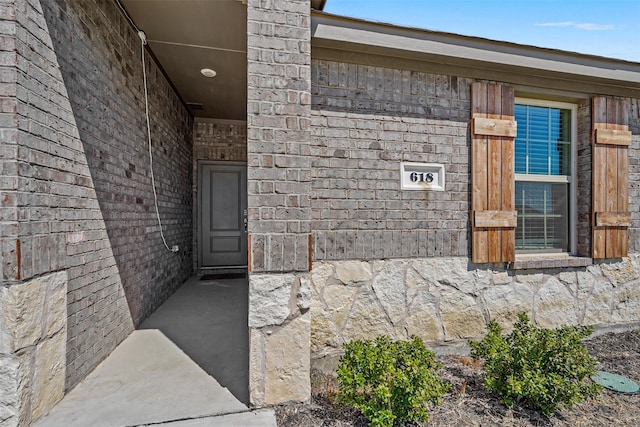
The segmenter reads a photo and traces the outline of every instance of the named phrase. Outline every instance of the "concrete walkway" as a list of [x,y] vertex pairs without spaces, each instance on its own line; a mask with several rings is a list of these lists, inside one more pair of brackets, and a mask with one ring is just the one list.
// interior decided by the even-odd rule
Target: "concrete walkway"
[[[113,353],[41,420],[34,426],[39,427],[94,427],[109,426],[120,427],[158,425],[189,427],[222,426],[247,426],[276,427],[275,414],[271,409],[252,411],[193,360],[198,359],[212,371],[220,364],[229,372],[226,381],[233,384],[237,391],[247,388],[247,383],[239,384],[247,375],[248,367],[240,353],[246,352],[247,344],[241,334],[246,334],[246,297],[242,301],[246,279],[224,280],[203,283],[195,278],[188,282],[143,324],[144,329],[137,330],[115,349]],[[243,316],[238,310],[244,311],[244,322],[238,328],[230,319]],[[229,359],[224,347],[232,353],[235,365]],[[171,339],[170,335],[179,336],[181,344]],[[219,325],[225,334],[214,332]]]
[[231,392],[239,400],[245,404],[249,404],[248,382],[249,363],[248,308],[248,279],[241,279],[201,281],[198,277],[194,277],[186,283],[148,318],[142,324],[138,329],[156,329],[161,331],[205,371]]

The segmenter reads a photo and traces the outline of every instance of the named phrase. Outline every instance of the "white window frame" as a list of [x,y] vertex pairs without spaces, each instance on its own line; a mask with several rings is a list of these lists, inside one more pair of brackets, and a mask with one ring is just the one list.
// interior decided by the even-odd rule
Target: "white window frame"
[[[565,176],[522,174],[515,173],[515,181],[541,182],[562,183],[569,183],[570,188],[569,195],[569,240],[568,255],[575,255],[577,243],[577,182],[577,134],[578,130],[577,121],[577,105],[571,103],[519,97],[515,97],[515,104],[562,109],[571,111],[571,131],[570,146],[571,160],[570,164],[571,172],[570,176]],[[520,251],[519,255],[529,254],[529,252],[524,252]],[[514,151],[514,171],[516,160]]]

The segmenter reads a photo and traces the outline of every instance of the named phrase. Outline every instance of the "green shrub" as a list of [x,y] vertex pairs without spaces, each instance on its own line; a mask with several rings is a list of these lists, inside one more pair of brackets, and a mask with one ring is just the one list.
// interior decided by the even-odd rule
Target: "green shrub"
[[449,386],[436,375],[435,370],[443,366],[436,361],[434,353],[427,349],[418,337],[412,337],[411,341],[391,341],[388,337],[380,336],[374,340],[357,340],[344,345],[345,353],[340,360],[338,371],[338,397],[340,401],[360,410],[369,421],[371,426],[382,427],[389,427],[396,423],[411,421],[428,421],[427,403],[440,403],[442,395],[449,390]]
[[488,333],[480,342],[469,342],[471,349],[471,356],[476,359],[484,358],[484,383],[488,390],[499,395],[506,406],[511,408],[516,401],[549,417],[562,406],[569,408],[588,397],[595,397],[600,390],[600,386],[592,382],[589,378],[595,371],[596,360],[589,355],[581,340],[592,333],[592,327],[567,326],[556,329],[539,328],[531,324],[526,313],[521,313],[512,333],[504,336],[501,327],[493,320],[487,327]]

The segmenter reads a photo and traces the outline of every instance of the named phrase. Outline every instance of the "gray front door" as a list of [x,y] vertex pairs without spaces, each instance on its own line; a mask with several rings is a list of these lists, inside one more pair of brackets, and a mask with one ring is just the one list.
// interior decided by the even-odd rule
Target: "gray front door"
[[247,247],[246,219],[247,201],[246,176],[246,165],[224,163],[202,163],[199,168],[200,210],[200,243],[200,267],[247,266]]

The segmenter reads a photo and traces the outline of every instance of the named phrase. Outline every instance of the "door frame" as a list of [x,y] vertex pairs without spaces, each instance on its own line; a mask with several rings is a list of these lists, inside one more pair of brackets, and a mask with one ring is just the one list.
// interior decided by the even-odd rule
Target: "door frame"
[[[202,236],[202,230],[201,211],[203,194],[202,193],[202,170],[203,166],[210,165],[233,166],[243,166],[248,169],[248,162],[232,161],[200,160],[197,160],[197,175],[196,179],[197,185],[197,205],[195,211],[197,226],[197,233],[196,237],[197,245],[197,266],[198,270],[232,269],[243,268],[247,268],[247,265],[233,266],[203,267]],[[247,198],[249,194],[245,193],[245,198]],[[246,250],[249,251],[248,245]],[[248,188],[246,184],[244,188]]]

